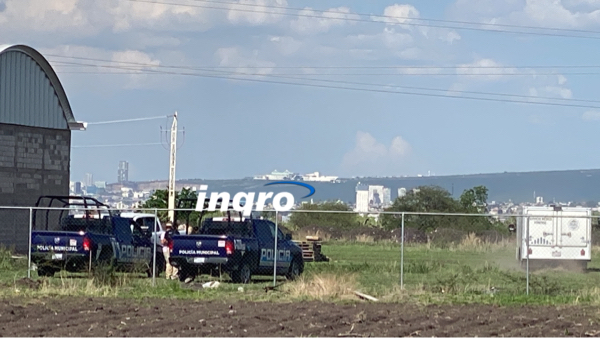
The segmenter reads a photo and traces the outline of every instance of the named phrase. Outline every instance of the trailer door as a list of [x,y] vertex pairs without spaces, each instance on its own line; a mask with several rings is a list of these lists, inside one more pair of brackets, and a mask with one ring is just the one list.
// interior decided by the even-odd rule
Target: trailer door
[[574,210],[570,210],[566,211],[562,211],[558,212],[559,216],[564,216],[557,218],[559,226],[557,234],[558,244],[561,247],[587,247],[589,238],[588,237],[588,225],[589,219],[585,218],[586,212]]
[[545,211],[531,210],[529,220],[529,246],[554,246],[556,242],[555,233],[555,219],[552,215],[553,211]]

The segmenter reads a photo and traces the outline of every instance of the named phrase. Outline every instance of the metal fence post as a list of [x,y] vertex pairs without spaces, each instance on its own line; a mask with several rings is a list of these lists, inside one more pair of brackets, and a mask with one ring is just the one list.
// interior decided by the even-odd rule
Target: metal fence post
[[154,234],[152,235],[153,249],[153,253],[152,274],[152,286],[155,287],[156,285],[156,266],[157,246],[157,236],[158,234],[156,230],[157,230],[157,209],[155,209],[154,230],[150,233]]
[[274,288],[276,286],[277,268],[277,261],[278,253],[277,255],[278,241],[278,211],[275,211],[275,217],[276,215],[275,222],[275,231],[274,238],[275,236],[274,246],[274,250],[273,255],[274,259],[273,278],[273,284]]
[[404,269],[403,271],[404,263],[404,235],[405,229],[404,231],[405,221],[405,216],[404,212],[402,212],[401,225],[401,254],[400,271],[400,283],[401,289],[404,289]]
[[28,238],[29,236],[28,249],[28,265],[27,278],[31,278],[31,254],[32,246],[31,248],[32,236],[32,232],[33,214],[33,210],[30,206],[29,211],[29,233]]
[[530,276],[529,263],[529,246],[530,242],[529,225],[529,216],[526,217],[527,239],[526,237],[527,245],[527,252],[526,271],[526,294],[529,295],[529,280]]

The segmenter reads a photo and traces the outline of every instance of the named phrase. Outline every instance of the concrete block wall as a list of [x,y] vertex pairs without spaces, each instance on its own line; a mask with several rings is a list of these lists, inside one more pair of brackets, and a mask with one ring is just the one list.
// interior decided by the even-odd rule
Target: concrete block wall
[[[50,129],[4,124],[0,124],[0,206],[34,206],[39,196],[44,195],[65,195],[69,193],[71,135],[69,130]],[[18,252],[27,252],[29,211],[19,211],[14,209],[8,210],[0,210],[0,231],[6,236],[0,236],[0,244],[14,246]]]

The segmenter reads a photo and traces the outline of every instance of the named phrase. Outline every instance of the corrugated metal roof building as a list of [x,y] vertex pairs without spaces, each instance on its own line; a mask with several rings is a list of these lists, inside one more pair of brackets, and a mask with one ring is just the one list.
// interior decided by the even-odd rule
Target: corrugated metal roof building
[[[0,46],[0,206],[33,206],[40,195],[65,195],[69,192],[71,132],[77,125],[64,90],[55,72],[45,58],[33,48],[22,45]],[[0,243],[16,247],[17,251],[27,251],[29,211],[0,210]]]

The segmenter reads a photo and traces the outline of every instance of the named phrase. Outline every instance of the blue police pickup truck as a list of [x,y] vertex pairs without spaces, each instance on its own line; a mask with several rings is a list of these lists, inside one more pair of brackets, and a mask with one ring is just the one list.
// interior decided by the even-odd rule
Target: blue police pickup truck
[[41,196],[35,206],[44,208],[34,209],[31,240],[31,260],[37,267],[38,276],[52,276],[57,272],[63,270],[70,272],[88,271],[102,264],[110,264],[123,271],[130,271],[136,267],[145,270],[148,276],[152,276],[153,254],[156,250],[156,275],[164,270],[165,262],[161,246],[154,247],[153,232],[160,231],[157,227],[142,228],[133,218],[121,217],[111,212],[107,206],[90,197],[72,196]]
[[[304,262],[301,248],[291,240],[291,235],[285,235],[269,220],[241,217],[237,218],[226,217],[222,218],[205,218],[196,234],[178,235],[173,236],[173,245],[170,256],[170,264],[179,269],[179,277],[181,282],[192,282],[196,276],[203,274],[210,274],[214,276],[219,276],[221,272],[227,273],[234,283],[248,283],[253,275],[272,275],[274,270],[274,262],[277,261],[277,275],[285,275],[290,281],[301,275],[304,269]],[[277,253],[274,252],[276,236],[277,238]]]

